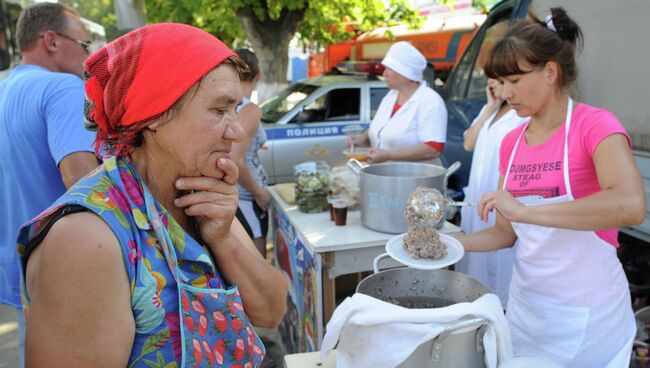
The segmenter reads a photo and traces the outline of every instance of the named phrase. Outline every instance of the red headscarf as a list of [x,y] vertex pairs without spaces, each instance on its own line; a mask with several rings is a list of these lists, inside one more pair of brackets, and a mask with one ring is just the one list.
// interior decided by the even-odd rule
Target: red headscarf
[[138,132],[166,111],[190,88],[206,74],[227,58],[237,55],[217,38],[202,30],[188,25],[172,23],[162,23],[143,27],[128,33],[110,43],[89,57],[84,64],[86,75],[86,102],[85,115],[91,126],[94,122],[97,127],[96,150],[105,150],[108,154],[120,155],[129,153]]

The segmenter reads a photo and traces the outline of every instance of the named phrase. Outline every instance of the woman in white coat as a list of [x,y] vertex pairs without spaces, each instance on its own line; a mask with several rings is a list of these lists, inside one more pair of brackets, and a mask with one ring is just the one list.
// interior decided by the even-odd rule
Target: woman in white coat
[[[478,205],[478,213],[485,222],[490,212],[496,210],[496,225],[472,234],[458,236],[467,251],[490,251],[511,246],[518,240],[507,312],[515,354],[545,358],[568,367],[628,367],[636,329],[628,283],[616,253],[618,228],[642,223],[646,212],[645,189],[630,149],[630,139],[622,125],[611,112],[582,103],[575,103],[567,94],[576,78],[575,46],[581,39],[581,30],[562,8],[552,8],[545,22],[537,19],[517,21],[501,41],[496,44],[485,67],[486,75],[503,83],[502,96],[520,116],[530,116],[530,122],[515,129],[503,139],[500,155],[500,189],[483,195]],[[526,206],[513,198],[533,194],[544,196],[538,203]]]
[[[505,135],[518,126],[525,122],[527,118],[518,116],[516,112],[501,98],[502,84],[494,79],[488,79],[486,90],[487,102],[469,128],[464,133],[464,148],[469,152],[473,151],[472,165],[470,171],[468,186],[464,188],[465,200],[472,203],[477,203],[484,192],[498,190],[499,174],[499,153],[502,141]],[[507,248],[495,251],[478,253],[466,253],[462,260],[455,265],[455,270],[466,274],[480,281],[498,295],[505,309],[507,303],[508,291],[512,274],[514,255],[514,248]],[[461,228],[464,233],[473,233],[495,224],[495,214],[491,212],[487,223],[482,222],[474,207],[461,207]]]
[[392,45],[382,62],[385,68],[383,75],[390,90],[382,100],[369,129],[359,135],[348,140],[348,146],[352,143],[356,146],[369,146],[368,163],[378,163],[390,160],[401,161],[421,161],[437,159],[441,154],[446,140],[447,120],[447,111],[443,99],[423,81],[422,74],[427,64],[426,59],[417,49],[407,42],[401,41]]

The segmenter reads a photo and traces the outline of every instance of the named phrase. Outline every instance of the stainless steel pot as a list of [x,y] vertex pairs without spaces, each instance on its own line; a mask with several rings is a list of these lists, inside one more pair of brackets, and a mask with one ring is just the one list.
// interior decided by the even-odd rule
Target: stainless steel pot
[[[361,293],[396,304],[408,307],[440,307],[462,302],[473,302],[481,296],[491,291],[478,281],[461,273],[441,269],[437,270],[421,270],[409,268],[398,268],[379,272],[365,278],[357,287],[357,292]],[[483,338],[488,321],[481,318],[467,318],[448,326],[435,338],[419,346],[399,367],[404,368],[429,368],[448,367],[485,368]]]
[[[348,160],[348,166],[359,175],[360,180],[361,204],[361,222],[364,226],[377,231],[396,234],[407,232],[408,225],[404,214],[405,204],[409,195],[418,187],[436,188],[444,194],[446,190],[449,176],[460,168],[460,162],[456,162],[447,169],[439,165],[413,162],[391,162],[369,165],[362,164],[354,159]],[[443,218],[438,225],[441,227],[444,222]]]

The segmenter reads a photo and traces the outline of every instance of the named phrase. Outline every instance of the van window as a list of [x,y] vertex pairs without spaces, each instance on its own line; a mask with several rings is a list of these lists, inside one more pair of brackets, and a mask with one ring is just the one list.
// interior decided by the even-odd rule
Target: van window
[[382,100],[388,92],[388,88],[384,87],[378,87],[376,88],[370,88],[370,97],[371,111],[370,118],[373,119],[375,115]]
[[485,58],[489,53],[489,48],[502,37],[504,32],[507,28],[511,10],[507,10],[491,20],[489,25],[486,23],[482,29],[475,36],[462,58],[457,65],[455,77],[449,90],[452,91],[451,99],[481,98],[485,97],[486,78],[482,68]]
[[359,120],[360,102],[360,88],[343,88],[331,90],[324,94],[305,106],[303,110],[291,123],[307,123],[329,121],[342,121]]
[[494,24],[486,30],[484,41],[482,42],[478,57],[473,69],[468,89],[467,98],[483,98],[485,95],[485,90],[487,83],[487,79],[483,67],[489,56],[489,51],[493,45],[503,38],[508,27],[508,17],[502,17]]
[[295,83],[284,89],[278,94],[270,99],[263,102],[260,106],[262,113],[261,120],[266,123],[274,123],[281,118],[288,112],[305,99],[318,88],[317,86],[299,83]]

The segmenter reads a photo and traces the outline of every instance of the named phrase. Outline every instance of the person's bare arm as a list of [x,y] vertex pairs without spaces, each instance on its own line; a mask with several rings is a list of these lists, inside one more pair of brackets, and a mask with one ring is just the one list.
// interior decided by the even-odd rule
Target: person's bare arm
[[245,106],[241,111],[239,121],[245,132],[244,137],[241,141],[232,143],[232,156],[236,163],[239,169],[239,176],[238,183],[254,196],[258,205],[264,210],[268,209],[270,201],[270,192],[265,188],[259,185],[246,165],[244,161],[244,157],[257,130],[260,123],[261,111],[257,106],[251,103]]
[[481,114],[477,117],[475,122],[464,132],[464,141],[463,145],[465,150],[470,152],[473,151],[480,131],[485,123],[495,111],[499,109],[503,101],[496,98],[489,84],[486,88],[486,94],[487,102],[483,109]]
[[75,152],[64,157],[59,164],[59,170],[64,184],[68,189],[80,179],[98,166],[98,163],[95,154],[88,152]]
[[622,134],[615,134],[606,138],[599,144],[594,153],[593,160],[601,190],[595,194],[573,201],[548,205],[525,207],[511,197],[508,193],[501,191],[494,193],[493,200],[486,204],[483,215],[487,218],[487,213],[493,209],[497,209],[507,220],[550,227],[588,231],[634,225],[643,222],[646,212],[646,196],[641,177],[628,145],[627,139]]
[[495,107],[486,105],[482,112],[477,119],[463,134],[464,140],[463,146],[466,151],[471,152],[474,150],[477,139],[480,132],[483,126],[490,117],[491,117],[495,110]]
[[230,234],[216,246],[210,246],[218,266],[229,282],[238,286],[247,313],[254,326],[272,328],[277,327],[286,312],[286,299],[288,287],[287,282],[280,272],[262,257],[239,221],[235,218],[232,223]]
[[440,156],[441,152],[426,144],[422,143],[413,146],[397,149],[390,149],[370,148],[368,151],[368,161],[371,163],[378,163],[390,160],[403,161],[415,161],[432,159]]
[[[513,229],[511,223],[507,220],[497,211],[495,225],[477,232],[469,234],[453,234],[456,238],[460,240],[467,252],[480,252],[491,251],[506,248],[513,246],[517,238],[516,234]],[[483,208],[489,199],[489,194],[481,199],[477,206],[477,210],[480,214]],[[500,175],[499,183],[499,187],[502,187],[504,178]]]
[[467,252],[483,252],[497,250],[505,248],[512,247],[516,241],[517,237],[510,223],[497,213],[495,225],[477,232],[469,234],[452,234],[459,240],[460,240]]
[[125,367],[130,356],[135,332],[135,326],[131,304],[129,283],[118,241],[106,224],[96,215],[89,213],[79,213],[66,216],[56,222],[41,244],[35,250],[28,261],[26,273],[27,289],[31,304],[27,318],[26,341],[26,367]]

